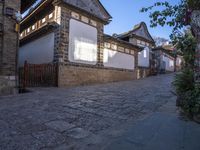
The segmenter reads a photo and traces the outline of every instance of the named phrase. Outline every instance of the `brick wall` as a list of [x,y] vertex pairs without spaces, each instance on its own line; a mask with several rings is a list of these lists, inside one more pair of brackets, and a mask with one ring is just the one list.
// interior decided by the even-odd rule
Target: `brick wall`
[[96,67],[91,68],[87,67],[80,66],[64,65],[60,65],[59,67],[58,86],[61,87],[68,87],[80,85],[86,85],[102,83],[106,83],[110,82],[121,81],[132,80],[137,79],[136,75],[136,71],[129,71],[113,69],[104,68]]
[[[18,34],[19,33],[15,32],[15,21],[12,17],[5,15],[5,12],[6,8],[10,8],[14,10],[15,11],[19,11],[20,9],[20,0],[7,0],[3,1],[0,1],[0,22],[2,25],[2,29],[3,29],[0,36],[0,79],[1,77],[0,84],[0,93],[11,93],[9,92],[13,90],[9,90],[7,89],[12,89],[15,85],[16,64],[16,60],[18,37],[17,38]],[[7,80],[7,84],[6,82]]]

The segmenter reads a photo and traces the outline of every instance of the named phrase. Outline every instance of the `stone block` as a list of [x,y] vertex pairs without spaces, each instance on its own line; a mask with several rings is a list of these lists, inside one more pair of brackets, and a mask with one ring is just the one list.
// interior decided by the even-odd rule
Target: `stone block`
[[91,135],[92,134],[88,131],[83,130],[85,129],[79,128],[75,128],[71,130],[69,130],[66,134],[66,135],[75,139],[80,139],[85,138]]
[[56,121],[52,121],[45,124],[46,126],[59,132],[63,132],[73,128],[75,127],[75,125],[67,123],[67,122],[60,120]]

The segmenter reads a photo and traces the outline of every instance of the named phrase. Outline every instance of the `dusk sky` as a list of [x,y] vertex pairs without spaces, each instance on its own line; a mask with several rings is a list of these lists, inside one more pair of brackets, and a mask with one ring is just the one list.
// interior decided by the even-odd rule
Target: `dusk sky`
[[[104,6],[108,11],[113,18],[111,23],[105,27],[105,33],[110,34],[117,33],[117,34],[125,32],[132,29],[134,26],[134,25],[139,23],[142,21],[144,21],[147,25],[152,36],[156,36],[163,37],[168,39],[172,29],[169,27],[163,27],[151,28],[149,27],[150,23],[150,20],[148,16],[149,13],[143,13],[139,12],[142,7],[150,6],[159,0],[100,0]],[[175,4],[179,2],[181,0],[169,0],[167,1],[171,3],[169,4]],[[161,0],[164,1],[166,0]]]

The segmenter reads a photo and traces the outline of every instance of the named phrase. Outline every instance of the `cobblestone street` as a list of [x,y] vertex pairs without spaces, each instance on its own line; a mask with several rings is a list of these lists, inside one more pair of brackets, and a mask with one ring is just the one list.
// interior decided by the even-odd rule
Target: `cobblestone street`
[[106,84],[65,89],[53,88],[49,88],[33,89],[33,92],[16,96],[0,97],[0,149],[5,150],[19,150],[56,149],[60,150],[77,149],[107,149],[103,146],[109,145],[109,140],[111,141],[127,132],[129,127],[125,127],[130,123],[145,119],[155,113],[162,112],[172,114],[176,114],[177,110],[175,106],[175,101],[176,97],[171,93],[172,89],[171,85],[174,75],[172,74],[152,77],[140,80]]

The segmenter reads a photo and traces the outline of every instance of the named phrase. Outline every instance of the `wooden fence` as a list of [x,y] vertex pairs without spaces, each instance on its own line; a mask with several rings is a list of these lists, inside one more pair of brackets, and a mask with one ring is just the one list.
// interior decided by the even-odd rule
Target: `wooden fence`
[[26,87],[44,87],[53,86],[57,86],[58,82],[58,65],[56,64],[28,64],[26,61],[24,64],[24,67],[19,68],[19,85],[21,89],[26,89]]

